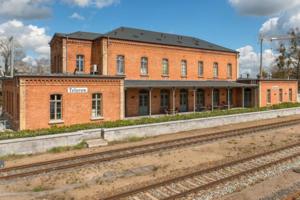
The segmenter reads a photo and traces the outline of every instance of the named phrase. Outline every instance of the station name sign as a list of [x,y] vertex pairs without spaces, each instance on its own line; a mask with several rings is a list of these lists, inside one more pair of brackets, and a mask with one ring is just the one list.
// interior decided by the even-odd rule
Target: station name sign
[[69,87],[68,89],[68,93],[87,93],[88,92],[88,88],[84,87],[79,87],[81,88],[77,87]]

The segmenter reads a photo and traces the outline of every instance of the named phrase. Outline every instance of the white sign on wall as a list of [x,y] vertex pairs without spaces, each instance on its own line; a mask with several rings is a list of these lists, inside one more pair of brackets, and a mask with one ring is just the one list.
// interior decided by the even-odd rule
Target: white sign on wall
[[68,89],[68,93],[87,93],[88,92],[88,88],[84,87],[79,87],[81,88],[77,87],[69,87]]

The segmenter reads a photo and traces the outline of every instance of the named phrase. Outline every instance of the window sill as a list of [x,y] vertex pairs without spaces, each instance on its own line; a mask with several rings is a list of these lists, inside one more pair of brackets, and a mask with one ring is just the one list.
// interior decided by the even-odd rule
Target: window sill
[[169,77],[169,75],[160,75],[163,77]]
[[91,117],[90,119],[91,121],[102,120],[105,118],[101,116],[99,117]]
[[60,124],[64,123],[64,120],[50,120],[49,123],[50,125],[55,124]]
[[149,75],[147,74],[140,74],[141,77],[149,77]]
[[187,76],[181,76],[181,78],[187,78]]
[[198,76],[198,78],[204,78],[204,76]]

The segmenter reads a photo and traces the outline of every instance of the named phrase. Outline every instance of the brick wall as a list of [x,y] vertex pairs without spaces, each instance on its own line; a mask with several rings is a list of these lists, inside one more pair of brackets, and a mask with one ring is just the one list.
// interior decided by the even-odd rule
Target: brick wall
[[[272,105],[280,103],[279,100],[279,89],[282,89],[283,93],[283,101],[281,102],[295,102],[297,101],[298,85],[297,81],[260,81],[260,89],[261,101],[260,106],[265,106]],[[268,88],[271,92],[271,103],[268,103],[267,100],[267,92]],[[289,89],[292,89],[292,101],[289,100]]]
[[[200,80],[213,79],[213,63],[216,62],[219,64],[219,73],[218,80],[227,80],[227,64],[232,63],[232,77],[230,80],[237,80],[237,54],[233,53],[220,52],[201,50],[196,49],[175,47],[162,45],[155,45],[143,43],[121,41],[115,40],[110,40],[108,50],[108,75],[116,75],[116,61],[117,55],[125,55],[125,71],[126,79],[146,79],[159,80],[163,79],[176,80]],[[148,76],[142,76],[140,73],[141,57],[148,57]],[[165,58],[169,60],[169,77],[162,77],[162,59]],[[187,77],[183,78],[181,76],[181,60],[187,60]],[[202,78],[198,77],[198,61],[203,61],[204,65],[204,74]]]
[[[67,125],[89,123],[100,123],[103,121],[111,121],[120,119],[121,115],[121,87],[123,80],[119,78],[88,78],[76,77],[72,78],[52,77],[53,78],[45,77],[16,77],[14,82],[12,91],[17,91],[17,81],[20,81],[20,87],[24,91],[20,98],[23,103],[20,122],[23,125],[15,128],[18,129],[34,129],[47,128],[53,125]],[[62,108],[63,122],[57,123],[50,123],[50,104],[49,102],[51,94],[61,94],[63,99]],[[92,102],[92,93],[102,93],[102,105],[103,119],[94,120],[91,116]],[[86,93],[68,93],[68,87],[86,87],[89,91]],[[4,84],[5,92],[13,84],[9,82],[5,82]],[[17,114],[13,115],[14,120]],[[14,95],[14,101],[16,101],[16,97]]]

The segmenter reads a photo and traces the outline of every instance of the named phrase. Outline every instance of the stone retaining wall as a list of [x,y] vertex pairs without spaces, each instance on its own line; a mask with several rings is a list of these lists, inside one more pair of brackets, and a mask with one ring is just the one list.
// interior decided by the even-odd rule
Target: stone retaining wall
[[230,124],[245,122],[263,119],[269,119],[281,116],[286,116],[300,114],[300,108],[291,108],[287,109],[284,109],[268,111],[247,113],[214,117],[186,120],[150,124],[106,129],[94,129],[62,134],[15,139],[5,140],[0,141],[0,156],[12,154],[30,154],[44,152],[55,147],[76,145],[77,144],[84,140],[99,138],[103,138],[109,141],[123,140],[132,137],[147,137],[192,130],[195,129],[206,128]]

